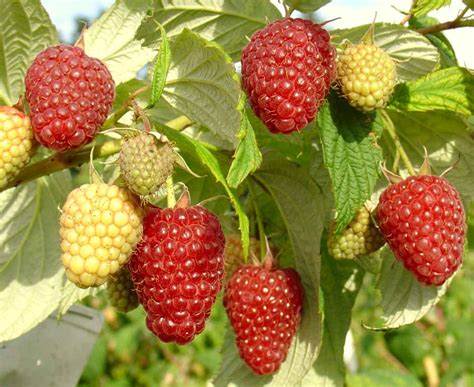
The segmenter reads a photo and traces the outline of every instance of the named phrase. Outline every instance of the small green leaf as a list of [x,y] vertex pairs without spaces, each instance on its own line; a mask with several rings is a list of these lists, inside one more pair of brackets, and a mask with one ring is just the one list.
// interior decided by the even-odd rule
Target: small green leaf
[[199,124],[206,127],[216,135],[232,144],[236,143],[240,123],[241,115],[238,109],[241,91],[239,81],[231,60],[217,44],[206,40],[190,30],[186,29],[171,41],[172,60],[163,94],[163,98],[175,108]]
[[448,110],[457,113],[468,115],[474,114],[474,75],[467,69],[456,67],[452,67],[431,73],[419,79],[397,85],[389,106],[400,110],[411,111],[421,111]]
[[59,209],[71,188],[70,172],[64,171],[47,177],[41,178],[22,186],[5,191],[0,194],[0,260],[0,308],[2,315],[0,326],[0,342],[11,340],[27,332],[45,319],[58,307],[61,297],[61,289],[64,279],[64,270],[60,262],[59,218]]
[[413,274],[404,268],[402,264],[395,259],[389,248],[385,248],[383,252],[383,260],[381,272],[378,280],[377,287],[382,295],[381,306],[383,310],[381,318],[383,322],[380,326],[366,326],[368,329],[381,330],[396,328],[418,321],[436,304],[445,293],[447,289],[449,281],[439,287],[422,285],[418,282]]
[[90,56],[99,59],[104,62],[111,73],[114,80],[117,84],[127,81],[136,77],[137,72],[145,65],[152,60],[155,54],[154,50],[147,47],[142,47],[141,41],[134,39],[135,34],[143,19],[146,15],[149,7],[149,0],[117,0],[84,34],[85,53]]
[[93,296],[99,293],[106,285],[99,287],[95,287],[87,288],[83,289],[78,287],[70,281],[65,278],[61,291],[61,296],[57,310],[57,316],[61,317],[66,314],[70,307],[74,305],[77,302],[89,296]]
[[422,387],[423,385],[417,378],[410,374],[406,373],[399,372],[401,371],[381,369],[379,370],[376,369],[367,371],[356,374],[348,375],[347,380],[347,387],[380,387],[384,386],[397,387]]
[[293,251],[296,268],[302,279],[305,291],[305,299],[300,327],[296,336],[292,343],[286,360],[281,366],[278,372],[271,376],[257,376],[243,363],[238,354],[233,336],[229,329],[223,348],[223,358],[219,373],[213,381],[215,386],[292,386],[297,385],[311,368],[317,356],[320,347],[321,335],[321,316],[319,312],[320,246],[320,241],[323,228],[323,223],[320,215],[323,211],[323,205],[322,194],[318,187],[305,170],[274,154],[267,154],[263,166],[254,176],[265,187],[276,202],[286,226]]
[[247,257],[249,250],[249,221],[244,209],[241,204],[235,191],[228,186],[220,165],[216,158],[201,142],[176,131],[163,127],[162,129],[167,137],[175,141],[181,147],[182,143],[185,146],[194,148],[195,152],[201,161],[208,169],[220,184],[224,187],[237,214],[239,221],[239,227],[241,234],[242,243],[244,256]]
[[377,144],[377,138],[382,131],[382,122],[378,113],[370,114],[365,114],[352,108],[341,98],[332,95],[319,113],[318,120],[325,164],[331,177],[335,199],[336,211],[336,232],[339,233],[353,218],[356,212],[371,195],[380,172],[380,164],[382,160],[382,150]]
[[153,73],[150,99],[148,107],[152,108],[160,98],[163,92],[164,87],[166,82],[166,78],[168,73],[171,61],[171,54],[169,42],[168,38],[164,29],[160,24],[159,26],[161,34],[161,42]]
[[262,161],[262,156],[257,143],[254,131],[250,123],[246,114],[243,114],[239,133],[240,141],[234,155],[234,159],[229,170],[227,177],[227,181],[230,187],[237,188],[248,175],[256,171],[259,167]]
[[248,43],[248,38],[257,30],[261,29],[270,21],[281,18],[281,15],[276,7],[268,0],[202,0],[198,1],[180,0],[162,0],[153,2],[154,6],[151,15],[144,21],[137,34],[137,39],[144,39],[144,45],[153,47],[158,44],[160,35],[158,24],[162,25],[167,32],[169,37],[173,38],[182,32],[184,28],[190,29],[210,41],[216,42],[230,55],[233,61],[240,60],[241,49]]
[[39,0],[0,0],[1,15],[0,20],[0,105],[13,105],[24,91],[24,79],[26,71],[37,54],[45,48],[57,42],[57,32],[44,8]]
[[[384,50],[396,61],[397,67],[397,77],[403,81],[415,79],[431,72],[439,65],[439,55],[438,51],[425,36],[400,25],[384,23],[376,23],[374,34],[375,44]],[[336,30],[332,31],[331,35],[334,42],[340,44],[345,38],[354,43],[358,43],[370,27],[370,25],[363,25],[352,29]]]
[[431,11],[439,9],[450,4],[452,0],[417,0],[412,3],[412,7],[409,12],[418,17],[425,15]]
[[290,7],[303,13],[311,13],[318,10],[319,9],[325,5],[331,2],[331,0],[284,0],[285,4]]

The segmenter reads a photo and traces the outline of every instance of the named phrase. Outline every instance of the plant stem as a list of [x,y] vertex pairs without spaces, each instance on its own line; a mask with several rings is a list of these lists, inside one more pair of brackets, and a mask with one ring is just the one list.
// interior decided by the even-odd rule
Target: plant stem
[[[0,189],[0,192],[19,185],[33,180],[40,177],[69,168],[80,165],[89,161],[90,159],[91,145],[86,147],[61,153],[56,153],[47,158],[27,166],[11,181],[5,186]],[[121,140],[110,140],[96,146],[92,155],[93,159],[108,157],[119,152],[121,148]],[[183,129],[182,125],[189,125],[189,118],[182,116],[165,123],[164,125],[179,131]]]
[[458,15],[456,19],[447,22],[441,23],[431,26],[425,27],[415,30],[417,32],[421,34],[431,34],[442,31],[452,29],[463,27],[474,27],[474,19],[463,20],[463,18],[470,8],[469,7],[465,7],[462,12]]
[[392,121],[390,117],[385,110],[382,110],[381,113],[384,120],[386,124],[385,127],[387,130],[394,143],[395,147],[399,153],[400,157],[405,165],[410,175],[416,175],[416,173],[399,139]]
[[170,175],[166,180],[167,198],[167,202],[168,208],[174,208],[176,204],[176,199],[174,189],[174,185],[172,175]]
[[266,244],[266,236],[263,223],[263,218],[260,209],[258,205],[256,194],[254,188],[249,180],[247,183],[249,191],[250,196],[253,204],[255,214],[257,221],[259,238],[260,248],[260,258],[262,259],[266,254],[267,247]]
[[[57,153],[48,158],[27,166],[19,175],[0,190],[1,191],[17,186],[43,176],[69,168],[80,165],[90,160],[90,146],[79,150]],[[121,147],[121,140],[111,140],[95,147],[93,154],[93,159],[107,157],[120,151]]]

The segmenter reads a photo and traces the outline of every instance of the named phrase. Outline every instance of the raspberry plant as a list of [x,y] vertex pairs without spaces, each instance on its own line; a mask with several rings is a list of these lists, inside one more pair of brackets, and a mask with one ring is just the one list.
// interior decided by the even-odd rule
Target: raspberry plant
[[[347,377],[343,357],[346,334],[350,329],[353,307],[360,290],[374,283],[378,303],[363,326],[370,330],[389,330],[417,322],[432,310],[464,267],[466,214],[474,197],[473,154],[474,73],[461,65],[443,30],[474,26],[470,1],[453,21],[439,21],[427,15],[450,1],[414,1],[397,25],[380,21],[347,29],[338,28],[338,20],[315,23],[309,19],[328,1],[284,0],[279,9],[270,0],[135,1],[119,0],[86,30],[74,45],[60,44],[56,30],[39,0],[2,1],[0,63],[0,188],[0,344],[26,334],[54,312],[62,317],[75,302],[104,291],[108,283],[111,302],[125,312],[140,302],[147,314],[146,325],[163,342],[189,343],[206,331],[205,320],[222,299],[219,295],[224,279],[224,234],[239,235],[239,257],[244,265],[231,273],[225,301],[230,319],[218,369],[211,382],[216,386],[239,385],[286,386],[351,385],[353,378]],[[338,252],[355,233],[365,244],[360,224],[370,225],[375,242],[343,257]],[[291,327],[279,353],[269,351],[268,332],[280,332],[289,320]],[[276,253],[277,269],[259,269],[269,244]],[[175,202],[177,192],[190,192],[192,203]],[[419,178],[428,194],[410,189]],[[377,226],[387,242],[379,251],[372,252],[382,245]],[[253,345],[241,344],[250,331]],[[405,181],[391,186],[381,170],[392,180]],[[372,216],[367,210],[359,223],[360,210],[374,209]],[[291,290],[280,284],[288,276]],[[136,76],[146,66],[147,76]],[[391,386],[390,379],[377,382]]]

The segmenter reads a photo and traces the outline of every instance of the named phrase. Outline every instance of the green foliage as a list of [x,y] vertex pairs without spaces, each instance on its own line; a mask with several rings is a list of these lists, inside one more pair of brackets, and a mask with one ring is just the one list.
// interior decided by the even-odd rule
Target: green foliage
[[239,0],[204,0],[193,2],[185,0],[161,0],[154,2],[151,15],[144,21],[137,34],[137,39],[144,39],[145,46],[153,46],[157,44],[159,35],[157,23],[162,24],[170,37],[180,34],[183,28],[188,28],[206,39],[218,43],[230,55],[233,60],[239,60],[241,51],[247,42],[246,36],[250,36],[255,31],[262,28],[270,21],[277,19],[281,16],[275,6],[266,0],[243,1]]
[[239,103],[240,91],[238,80],[230,59],[224,51],[216,44],[206,40],[190,30],[186,29],[171,41],[172,60],[163,94],[164,99],[182,113],[209,129],[216,135],[230,144],[236,144],[240,120],[240,113],[237,108]]
[[381,133],[383,124],[378,113],[368,115],[347,106],[343,99],[339,97],[330,97],[329,101],[321,110],[318,116],[318,123],[320,127],[320,132],[325,165],[329,171],[335,196],[336,218],[336,233],[341,232],[350,222],[354,217],[356,212],[370,197],[380,173],[379,168],[382,158],[381,148],[377,144],[377,138]]
[[0,342],[13,339],[29,331],[42,321],[59,306],[62,296],[61,291],[64,279],[63,268],[58,258],[60,254],[59,239],[58,206],[62,205],[71,187],[69,172],[65,171],[30,183],[15,190],[9,190],[0,196],[0,242],[2,247],[0,254],[0,308],[2,312],[2,322],[0,326]]
[[390,106],[400,110],[409,111],[423,111],[444,110],[467,115],[474,113],[474,76],[469,70],[457,67],[453,67],[436,71],[416,80],[404,83],[400,83],[397,87],[392,98],[393,102]]
[[[279,264],[296,268],[304,282],[305,298],[301,327],[280,370],[274,376],[256,377],[239,357],[231,330],[226,327],[224,310],[219,298],[204,332],[187,348],[159,343],[144,327],[144,312],[139,309],[125,316],[104,308],[107,323],[80,381],[81,386],[103,386],[204,385],[213,378],[214,385],[299,386],[415,386],[429,384],[434,368],[442,386],[473,384],[472,332],[474,221],[474,157],[474,77],[472,71],[459,66],[455,51],[438,21],[427,14],[451,3],[447,0],[413,0],[409,26],[375,22],[374,41],[396,61],[398,84],[385,111],[367,114],[352,109],[334,87],[317,116],[303,131],[289,135],[272,135],[246,104],[236,64],[251,34],[282,16],[269,0],[138,0],[118,0],[84,32],[85,53],[104,61],[116,82],[116,99],[104,130],[90,146],[46,159],[51,152],[40,147],[33,164],[25,169],[20,186],[0,193],[0,342],[13,339],[31,330],[53,312],[60,317],[76,302],[88,296],[89,305],[104,309],[102,289],[79,289],[66,280],[59,259],[58,210],[73,187],[89,180],[87,160],[92,146],[108,152],[93,152],[94,165],[103,177],[119,176],[114,157],[127,130],[143,128],[130,109],[132,99],[148,117],[154,130],[170,139],[184,160],[172,178],[188,187],[194,203],[202,202],[219,216],[227,233],[240,230],[245,257],[248,253],[250,237],[268,238],[276,250]],[[356,211],[368,201],[375,206],[386,181],[379,172],[382,163],[406,177],[408,167],[401,150],[417,169],[422,164],[425,146],[435,175],[456,164],[447,177],[461,194],[468,213],[469,230],[464,266],[449,283],[439,288],[421,286],[387,249],[354,262],[335,262],[326,251],[328,221],[335,216],[339,233],[352,219]],[[24,92],[24,74],[38,51],[57,42],[56,31],[39,0],[0,0],[0,104],[13,105]],[[340,51],[346,39],[357,44],[366,33],[370,25],[330,31],[332,41]],[[330,2],[326,0],[284,0],[285,7],[309,14]],[[357,373],[347,371],[343,348],[350,332],[356,342]],[[138,81],[137,72],[148,65],[148,78]],[[423,35],[415,30],[437,26],[436,32]],[[385,125],[392,120],[395,134],[389,133]],[[165,207],[161,196],[155,202]]]
[[431,11],[439,9],[445,6],[449,6],[452,0],[415,0],[409,12],[417,16],[421,16],[425,15]]
[[38,52],[57,42],[57,35],[56,30],[39,0],[0,0],[0,7],[2,14],[0,25],[0,103],[7,105],[15,104],[24,88],[24,77],[27,69]]
[[154,56],[154,51],[148,48],[142,46],[140,41],[134,38],[135,33],[140,25],[142,20],[145,16],[148,8],[148,0],[119,0],[108,10],[85,32],[84,37],[85,52],[90,56],[100,59],[106,64],[111,73],[116,85],[136,77],[136,73],[146,64],[152,60]]

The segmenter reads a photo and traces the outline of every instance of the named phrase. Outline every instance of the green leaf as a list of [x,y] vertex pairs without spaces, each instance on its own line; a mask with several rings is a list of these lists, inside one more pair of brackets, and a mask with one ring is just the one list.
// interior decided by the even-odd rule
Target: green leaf
[[457,67],[452,67],[434,72],[416,80],[398,84],[388,106],[401,110],[412,111],[421,111],[448,110],[457,113],[468,115],[474,114],[474,76],[468,69]]
[[[447,168],[456,163],[456,167],[445,176],[454,185],[466,201],[474,200],[474,186],[471,181],[474,174],[474,140],[472,136],[472,130],[468,131],[466,122],[463,118],[456,114],[444,111],[435,111],[428,114],[420,112],[399,112],[390,110],[389,114],[394,124],[403,146],[415,167],[422,165],[424,154],[423,145],[427,148],[433,174],[439,175]],[[394,144],[385,132],[381,142],[384,149],[384,156],[387,161],[387,165],[391,165],[395,152]]]
[[436,304],[445,293],[447,289],[449,281],[439,287],[431,286],[427,286],[420,284],[412,273],[405,269],[401,263],[395,259],[389,248],[385,248],[383,252],[383,260],[381,272],[377,283],[377,287],[380,291],[382,298],[380,306],[383,310],[381,325],[366,327],[370,329],[381,330],[396,328],[416,322],[426,315],[431,308]]
[[354,261],[337,261],[332,258],[324,247],[322,256],[321,285],[324,296],[324,320],[323,337],[321,351],[313,368],[302,381],[301,386],[340,386],[344,385],[346,370],[343,357],[347,332],[350,328],[353,307],[364,277],[365,273]]
[[318,10],[319,9],[330,2],[332,0],[284,0],[285,4],[286,4],[290,7],[303,13],[311,13]]
[[26,71],[37,54],[45,48],[57,42],[57,32],[45,10],[39,0],[0,0],[0,7],[2,11],[0,21],[0,105],[12,105],[17,101],[20,95],[24,93],[24,79]]
[[439,9],[450,4],[452,0],[417,0],[412,3],[412,7],[409,12],[418,17],[425,15],[431,11]]
[[[425,36],[399,25],[384,23],[376,23],[375,26],[374,36],[375,44],[384,50],[396,61],[397,67],[397,76],[401,81],[412,80],[429,73],[435,69],[439,63],[439,55],[438,51]],[[365,25],[354,28],[332,31],[331,35],[334,42],[339,43],[346,39],[354,43],[358,43],[368,30],[371,25]]]
[[206,127],[219,137],[233,144],[236,143],[241,115],[238,109],[240,97],[240,84],[231,60],[219,46],[204,39],[190,30],[186,29],[171,41],[172,60],[163,95],[164,99],[177,109],[194,121]]
[[352,108],[341,98],[332,95],[317,115],[325,164],[328,169],[332,182],[335,199],[336,213],[336,233],[342,231],[353,218],[356,212],[371,195],[380,172],[380,164],[382,160],[382,153],[380,148],[377,144],[377,136],[382,132],[382,122],[378,113],[370,115],[358,111]]
[[150,101],[149,102],[149,108],[153,107],[161,97],[165,84],[171,61],[171,54],[169,42],[168,38],[164,29],[160,24],[159,26],[161,34],[161,42],[158,55],[156,61],[153,72]]
[[155,54],[153,49],[142,47],[141,41],[134,39],[135,34],[143,19],[146,15],[149,8],[149,0],[117,0],[84,34],[85,51],[89,56],[97,58],[104,62],[111,73],[114,80],[117,84],[127,81],[136,77],[137,72],[145,65],[152,60]]
[[234,155],[234,159],[229,170],[227,177],[227,181],[230,187],[237,188],[248,175],[256,171],[259,167],[262,161],[262,156],[257,143],[254,131],[250,123],[246,114],[243,114],[239,133],[240,141]]
[[188,0],[155,0],[152,15],[144,21],[137,34],[138,39],[144,38],[144,44],[148,46],[156,46],[160,35],[157,23],[163,25],[170,38],[180,34],[185,27],[199,34],[207,40],[213,41],[221,45],[234,61],[240,60],[241,49],[248,43],[247,37],[251,36],[255,31],[261,29],[269,22],[282,17],[276,7],[267,0],[202,0],[192,2]]
[[181,147],[182,143],[185,146],[194,148],[195,152],[201,161],[209,170],[219,183],[224,187],[237,214],[239,221],[239,228],[241,235],[244,256],[247,257],[249,249],[249,221],[244,209],[241,204],[235,191],[228,186],[220,165],[215,156],[199,141],[173,130],[165,128],[162,128],[166,136],[176,142]]
[[381,370],[373,369],[375,370],[366,371],[356,374],[348,375],[347,380],[347,387],[379,387],[383,386],[398,387],[423,387],[422,383],[417,378],[410,374],[405,374],[395,370]]
[[68,170],[3,192],[0,196],[0,243],[1,247],[0,258],[0,308],[2,315],[0,326],[0,342],[13,339],[27,332],[45,319],[58,307],[61,296],[61,289],[64,279],[64,270],[60,262],[59,217],[58,206],[62,205],[68,192],[72,189]]
[[297,385],[311,368],[319,352],[321,337],[321,316],[319,312],[320,242],[323,225],[320,215],[323,211],[322,195],[318,187],[307,173],[301,168],[273,154],[266,154],[264,165],[254,176],[268,191],[275,201],[284,220],[292,246],[296,268],[302,279],[305,291],[305,299],[301,324],[297,334],[291,345],[288,356],[278,372],[272,376],[257,376],[243,363],[238,354],[232,334],[229,332],[223,347],[223,359],[219,373],[214,380],[214,386],[292,386]]

